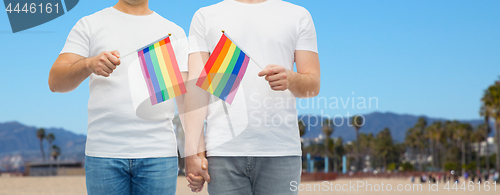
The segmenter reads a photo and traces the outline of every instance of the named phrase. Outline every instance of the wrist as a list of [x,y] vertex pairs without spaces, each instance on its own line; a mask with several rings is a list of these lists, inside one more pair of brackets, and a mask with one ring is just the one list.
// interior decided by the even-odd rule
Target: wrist
[[295,79],[296,81],[295,77],[297,73],[295,71],[291,70],[286,70],[287,77],[288,89],[290,89],[294,87],[295,85]]
[[91,62],[90,58],[86,58],[82,60],[83,65],[85,70],[89,72],[92,72],[90,65],[90,60]]

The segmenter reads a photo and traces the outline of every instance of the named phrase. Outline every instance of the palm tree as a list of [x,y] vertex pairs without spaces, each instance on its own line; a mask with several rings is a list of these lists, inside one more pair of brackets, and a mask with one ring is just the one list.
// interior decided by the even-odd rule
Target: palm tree
[[365,121],[364,122],[364,117],[360,115],[356,115],[352,118],[351,125],[354,127],[356,136],[356,154],[355,152],[356,157],[356,161],[357,161],[356,165],[356,169],[357,171],[361,169],[361,162],[359,154],[360,153],[359,140],[359,129],[364,125]]
[[330,139],[330,137],[333,133],[334,132],[333,121],[330,119],[324,119],[323,123],[322,124],[322,130],[325,136],[325,142],[324,140],[325,148],[325,156],[328,157],[329,157],[330,152],[328,148],[328,144]]
[[424,149],[426,149],[428,144],[426,139],[425,138],[425,130],[427,126],[427,122],[425,118],[421,116],[418,120],[414,127],[411,128],[407,130],[405,144],[406,145],[412,150],[411,155],[412,153],[415,159],[416,157],[416,162],[419,166],[419,170],[423,171],[423,164],[422,159],[424,159],[425,154]]
[[377,155],[382,157],[383,161],[383,165],[384,169],[387,169],[387,160],[389,156],[393,151],[393,142],[390,130],[389,128],[384,128],[378,135],[377,133],[377,138],[375,141],[375,150]]
[[55,135],[53,133],[49,133],[45,138],[47,141],[49,145],[49,149],[53,148],[52,147],[52,143],[53,143],[55,139]]
[[304,134],[305,136],[306,131],[306,127],[304,122],[302,121],[304,120],[299,120],[298,123],[299,130],[300,136],[301,138]]
[[46,138],[45,131],[43,128],[41,128],[36,131],[36,135],[40,142],[40,148],[42,156],[43,161],[45,161],[45,156],[43,148],[43,140]]
[[442,155],[440,155],[440,152],[442,147],[441,143],[446,142],[445,132],[443,127],[443,123],[441,121],[437,121],[425,129],[425,137],[429,139],[430,144],[431,148],[432,164],[435,168],[439,167],[439,156],[441,156],[442,161],[443,159]]
[[[484,141],[486,141],[490,130],[489,129],[489,125],[487,124],[480,124],[473,133],[471,137],[478,145],[477,155],[476,160],[477,171],[480,171],[480,156],[482,144],[480,144]],[[488,167],[489,169],[489,164]],[[487,146],[486,148],[488,148]],[[486,156],[488,156],[487,154]]]
[[334,172],[338,171],[337,170],[337,165],[338,157],[340,157],[346,154],[346,150],[343,144],[343,139],[340,137],[335,141],[334,146]]
[[[334,132],[333,121],[332,119],[324,119],[323,123],[322,124],[322,130],[325,135],[324,145],[325,149],[325,157],[328,158],[330,157],[331,150],[330,152],[329,148],[329,144],[331,139],[330,137],[333,133]],[[332,144],[333,146],[333,143]]]
[[52,153],[51,155],[54,159],[55,160],[57,161],[58,155],[59,157],[61,153],[61,149],[56,145],[53,145],[52,148]]
[[485,91],[483,96],[481,100],[482,101],[481,114],[486,117],[490,117],[494,119],[495,121],[495,139],[497,151],[496,165],[496,169],[499,170],[500,168],[500,81],[496,81],[493,85],[489,86]]
[[303,120],[299,120],[298,122],[299,134],[301,138],[301,150],[303,153],[304,155],[304,150],[303,146],[304,144],[302,140],[302,136],[305,135],[306,131],[306,127],[304,122]]
[[461,150],[461,156],[462,174],[466,173],[465,172],[465,168],[466,162],[465,158],[466,154],[465,146],[467,141],[470,136],[470,132],[472,131],[472,126],[469,124],[456,122],[457,124],[454,135],[454,139],[459,143]]

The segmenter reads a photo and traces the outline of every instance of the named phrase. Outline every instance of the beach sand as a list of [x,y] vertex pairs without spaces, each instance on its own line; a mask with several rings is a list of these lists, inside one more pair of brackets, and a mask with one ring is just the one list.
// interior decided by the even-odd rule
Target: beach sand
[[[438,187],[438,191],[429,191],[429,184],[423,184],[420,188],[417,182],[415,186],[407,179],[381,179],[371,178],[369,179],[341,179],[329,182],[303,182],[301,186],[296,186],[296,189],[300,191],[300,195],[352,194],[369,195],[402,194],[428,195],[432,194],[447,195],[479,195],[500,194],[500,185],[496,185],[496,189],[493,184],[488,185],[490,191],[485,191],[485,186],[482,185],[480,192],[476,183],[473,190],[472,188],[464,190],[460,188],[462,183],[455,187],[459,190],[452,189],[453,185],[449,186],[449,191],[444,188],[445,184],[440,183]],[[59,176],[57,177],[18,177],[4,178],[0,177],[0,195],[86,195],[85,176]],[[185,177],[178,177],[177,194],[182,195],[193,194],[187,186],[187,182]],[[202,192],[195,195],[207,195],[206,187]],[[366,184],[372,185],[372,189],[366,188]],[[359,185],[363,184],[363,187],[357,188]],[[466,189],[471,186],[464,185]],[[398,192],[398,186],[402,190]],[[386,191],[392,187],[392,191]],[[381,190],[383,184],[384,191]],[[290,188],[295,189],[294,185]]]

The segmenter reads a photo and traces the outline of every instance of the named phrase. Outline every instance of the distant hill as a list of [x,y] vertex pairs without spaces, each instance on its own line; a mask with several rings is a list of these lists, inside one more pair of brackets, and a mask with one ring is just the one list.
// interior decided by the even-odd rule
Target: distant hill
[[[0,170],[2,161],[7,161],[13,156],[21,156],[24,161],[32,161],[41,159],[39,141],[36,136],[36,131],[39,127],[32,127],[21,124],[17,122],[7,122],[5,123],[0,123]],[[385,113],[376,112],[364,115],[366,119],[366,124],[360,130],[361,133],[372,133],[375,135],[386,127],[390,128],[393,137],[396,141],[400,142],[404,141],[405,134],[408,128],[414,126],[420,116],[409,115],[405,114]],[[62,160],[83,161],[85,148],[86,136],[74,133],[65,129],[55,128],[45,128],[47,134],[52,132],[56,138],[54,143],[60,147],[62,151],[60,158]],[[307,126],[307,131],[303,138],[308,139],[313,139],[322,134],[321,127],[320,116],[310,115],[302,115],[298,118],[304,120]],[[341,137],[346,141],[350,141],[355,139],[354,128],[347,126],[347,119],[344,118],[343,125],[335,127],[333,137]],[[481,124],[483,120],[470,120],[461,122],[467,122],[474,126]],[[430,118],[424,116],[430,124],[436,121],[443,121],[446,119],[434,118]],[[338,117],[335,123],[339,125],[343,122]],[[44,142],[45,151],[48,152],[48,143]]]
[[[31,127],[15,122],[8,122],[4,123],[0,123],[0,159],[11,156],[21,156],[24,161],[32,161],[41,160],[41,157],[39,141],[36,135],[37,127]],[[86,139],[85,135],[76,134],[70,131],[58,128],[45,128],[46,134],[53,133],[56,138],[53,144],[58,145],[61,149],[62,152],[60,158],[62,160],[73,160],[84,161],[84,155]],[[47,157],[50,155],[48,153],[49,149],[48,143],[44,141],[45,152]]]
[[[367,134],[372,133],[375,135],[387,127],[391,130],[391,134],[396,141],[400,142],[404,141],[406,131],[410,128],[414,126],[420,117],[425,117],[429,125],[436,121],[444,121],[447,119],[431,118],[424,116],[417,116],[405,114],[397,114],[388,112],[386,113],[375,112],[370,114],[362,115],[365,117],[366,121],[365,125],[360,129],[360,133],[364,133]],[[306,123],[307,131],[303,138],[308,139],[315,138],[323,134],[321,128],[321,116],[311,115],[302,115],[298,117]],[[338,126],[334,126],[334,132],[332,137],[342,137],[346,141],[350,141],[355,140],[355,133],[354,128],[347,125],[347,119],[336,118],[335,122]],[[476,126],[483,123],[483,120],[469,120],[461,122],[467,122],[474,126]]]

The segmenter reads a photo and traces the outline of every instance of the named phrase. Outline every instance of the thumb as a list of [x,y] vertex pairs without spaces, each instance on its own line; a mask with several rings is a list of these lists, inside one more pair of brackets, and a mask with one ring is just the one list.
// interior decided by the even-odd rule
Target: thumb
[[202,175],[206,182],[209,183],[210,181],[210,174],[209,176],[208,171],[203,171]]
[[208,168],[208,162],[206,158],[203,158],[202,161],[202,168],[203,170],[207,170]]
[[120,53],[116,50],[115,50],[111,52],[111,54],[118,58],[120,58]]

